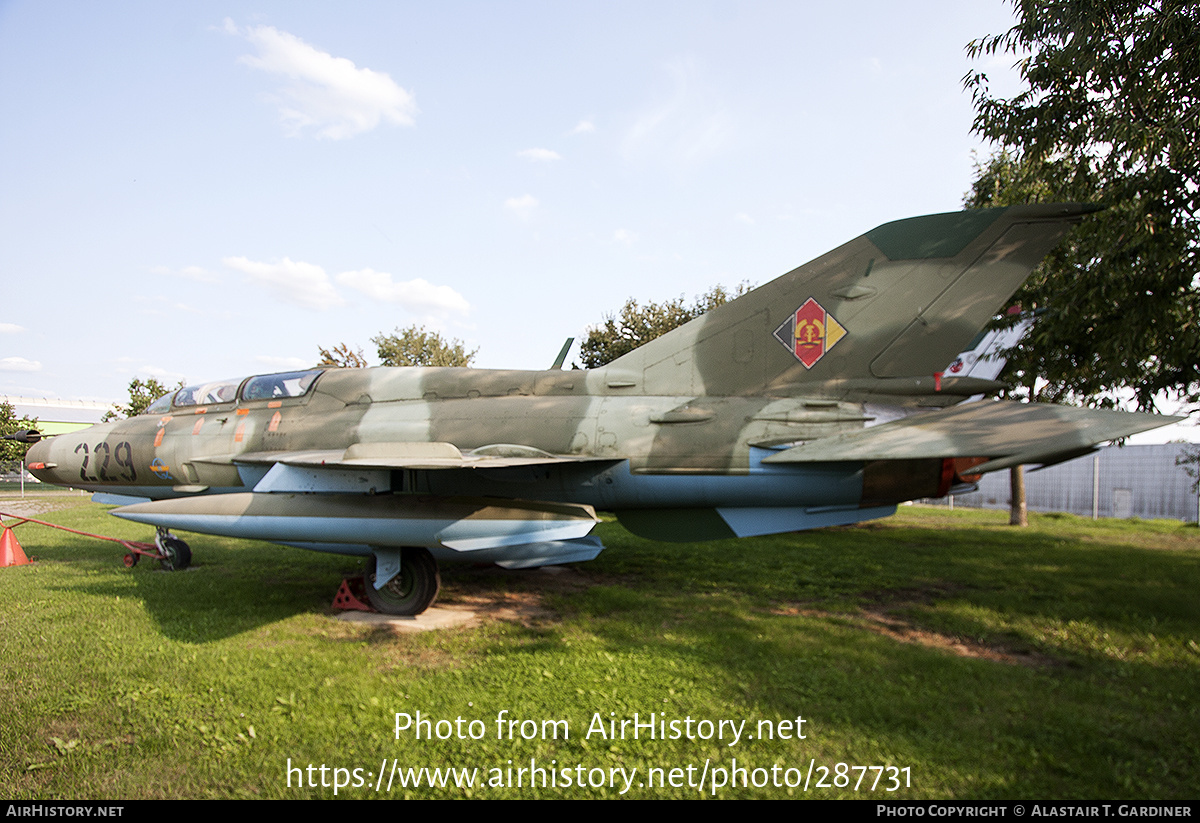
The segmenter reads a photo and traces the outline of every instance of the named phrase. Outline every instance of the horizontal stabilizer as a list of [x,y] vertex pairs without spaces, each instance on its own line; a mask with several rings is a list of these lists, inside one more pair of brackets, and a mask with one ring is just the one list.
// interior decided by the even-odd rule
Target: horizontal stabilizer
[[891,460],[927,458],[988,457],[993,460],[972,469],[972,473],[992,471],[1020,464],[1031,464],[1053,460],[1073,452],[1084,453],[1089,447],[1175,422],[1183,418],[1141,413],[1130,413],[1043,404],[980,401],[904,418],[900,420],[795,446],[763,459],[763,463],[790,463]]

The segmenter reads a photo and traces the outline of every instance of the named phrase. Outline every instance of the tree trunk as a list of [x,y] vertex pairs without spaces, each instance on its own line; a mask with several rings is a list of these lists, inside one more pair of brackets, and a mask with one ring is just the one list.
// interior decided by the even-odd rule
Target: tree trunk
[[1019,465],[1010,469],[1010,488],[1011,492],[1010,525],[1023,527],[1028,525],[1027,510],[1023,466]]

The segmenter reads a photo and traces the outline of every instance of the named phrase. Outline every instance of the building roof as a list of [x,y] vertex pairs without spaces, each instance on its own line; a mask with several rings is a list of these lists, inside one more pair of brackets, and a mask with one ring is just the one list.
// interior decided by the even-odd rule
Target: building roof
[[16,418],[36,418],[40,424],[51,424],[56,423],[77,425],[92,425],[100,422],[105,413],[113,409],[113,405],[95,401],[67,400],[56,398],[35,398],[15,396],[2,396],[0,400],[13,406]]

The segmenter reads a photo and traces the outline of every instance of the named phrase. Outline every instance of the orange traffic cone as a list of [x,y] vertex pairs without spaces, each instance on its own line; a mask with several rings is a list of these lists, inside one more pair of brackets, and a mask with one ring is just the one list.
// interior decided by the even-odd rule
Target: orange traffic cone
[[4,526],[3,532],[0,536],[0,567],[30,564],[29,560],[23,551],[12,529]]

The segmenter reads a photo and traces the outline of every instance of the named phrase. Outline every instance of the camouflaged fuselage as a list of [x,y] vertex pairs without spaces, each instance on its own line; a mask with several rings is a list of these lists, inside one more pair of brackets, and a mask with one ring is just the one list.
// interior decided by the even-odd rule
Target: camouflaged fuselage
[[[358,444],[449,442],[466,452],[483,447],[514,445],[564,457],[604,459],[552,467],[503,469],[512,476],[554,468],[575,475],[593,475],[608,468],[604,461],[623,463],[629,474],[746,475],[752,471],[754,449],[861,429],[866,419],[862,404],[813,399],[754,397],[685,398],[626,395],[628,388],[609,387],[607,371],[521,371],[442,368],[327,369],[306,394],[298,398],[247,400],[183,408],[106,424],[43,442],[34,448],[30,461],[55,466],[37,470],[44,482],[155,498],[244,487],[236,462],[241,456],[339,450]],[[426,473],[454,473],[446,482],[464,483],[476,470],[447,468]],[[429,489],[445,485],[436,477],[421,480]],[[547,499],[575,496],[561,490]]]
[[[138,504],[124,513],[161,526],[184,521],[197,530],[250,536],[295,535],[297,517],[323,533],[322,546],[381,539],[379,531],[327,526],[305,509],[344,513],[348,494],[421,496],[449,524],[491,518],[493,551],[506,552],[517,537],[504,530],[514,517],[532,534],[537,518],[575,522],[595,516],[561,504],[612,510],[634,531],[665,540],[741,536],[853,522],[889,514],[898,502],[943,494],[978,471],[1069,459],[1103,442],[1171,420],[1031,404],[957,403],[1003,386],[993,380],[943,373],[1075,221],[1095,208],[1077,204],[1039,204],[920,217],[883,225],[593,371],[516,371],[445,368],[334,369],[263,376],[187,387],[142,416],[41,442],[29,452],[31,470],[44,481],[147,499],[182,498],[187,502]],[[481,527],[422,534],[431,551],[490,538]],[[411,499],[393,501],[396,523],[416,519]],[[362,501],[363,519],[380,518],[379,500]],[[252,530],[237,524],[236,511],[261,523]],[[202,501],[220,493],[236,496],[219,507]],[[473,519],[460,514],[472,506],[488,513]]]

